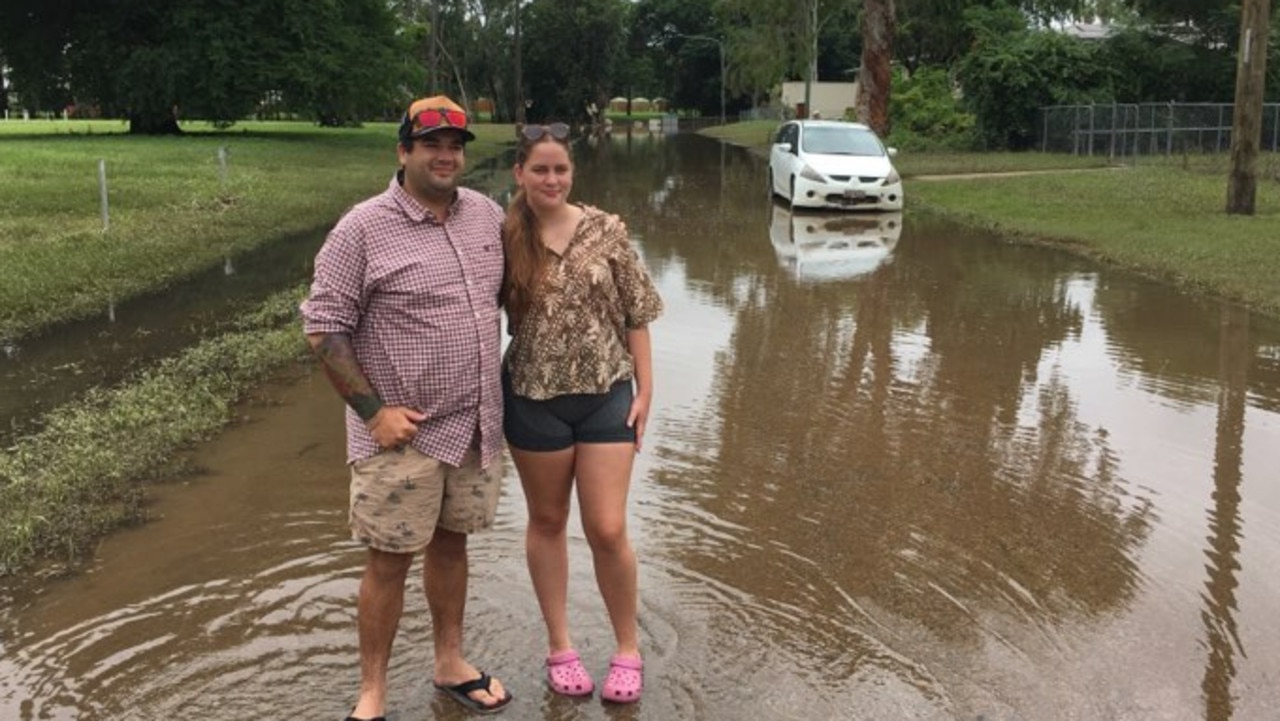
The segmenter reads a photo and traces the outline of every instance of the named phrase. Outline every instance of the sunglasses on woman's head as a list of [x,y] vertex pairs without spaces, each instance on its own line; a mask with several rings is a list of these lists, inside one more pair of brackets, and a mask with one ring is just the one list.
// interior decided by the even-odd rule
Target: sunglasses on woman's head
[[466,112],[454,109],[440,108],[422,110],[415,116],[413,125],[412,132],[435,129],[441,127],[451,127],[465,130],[468,124]]
[[562,141],[568,139],[570,132],[568,124],[558,122],[547,125],[524,125],[521,131],[522,135],[526,140],[533,141],[537,141],[547,135],[556,140]]

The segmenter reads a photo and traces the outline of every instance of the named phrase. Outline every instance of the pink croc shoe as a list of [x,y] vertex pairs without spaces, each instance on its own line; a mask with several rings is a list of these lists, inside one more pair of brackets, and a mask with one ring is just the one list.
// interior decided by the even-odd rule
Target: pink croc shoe
[[616,655],[611,659],[609,671],[602,690],[602,698],[608,701],[619,703],[631,703],[639,700],[643,689],[642,660],[638,658],[626,657]]
[[548,656],[546,662],[548,683],[556,693],[569,696],[587,696],[593,694],[594,684],[593,680],[581,662],[579,655],[575,650],[569,649]]

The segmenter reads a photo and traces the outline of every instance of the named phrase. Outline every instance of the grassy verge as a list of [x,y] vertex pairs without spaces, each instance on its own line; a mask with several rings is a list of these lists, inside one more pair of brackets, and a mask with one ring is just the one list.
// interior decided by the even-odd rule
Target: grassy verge
[[49,413],[43,429],[0,453],[0,576],[12,574],[42,559],[53,560],[55,570],[73,563],[103,533],[143,517],[143,481],[181,470],[173,467],[175,452],[198,440],[209,437],[230,421],[233,404],[246,389],[262,382],[282,366],[307,354],[295,310],[306,288],[299,287],[274,295],[255,313],[241,321],[239,330],[201,343],[111,390],[96,389],[83,398]]
[[[1158,278],[1245,303],[1268,315],[1280,315],[1280,216],[1280,155],[1267,155],[1260,159],[1256,214],[1250,217],[1225,215],[1228,157],[1207,155],[1142,158],[1132,167],[1103,170],[1106,159],[1041,153],[901,154],[894,160],[906,180],[908,206],[955,217],[965,223],[985,227],[1012,239],[1054,244]],[[772,120],[710,128],[703,133],[767,154]],[[1097,172],[1037,173],[1043,170],[1079,170],[1093,167]]]
[[[327,129],[304,123],[248,123],[224,130],[192,124],[184,137],[135,137],[122,134],[126,126],[114,121],[0,121],[0,254],[0,338],[16,338],[46,325],[95,313],[105,304],[159,288],[221,262],[222,258],[289,234],[327,225],[351,204],[383,188],[396,166],[393,124],[372,124],[360,129]],[[471,164],[496,155],[514,136],[510,125],[477,125],[478,140],[468,149]],[[108,229],[103,231],[98,188],[98,160],[105,160],[110,213]],[[217,156],[224,147],[228,156],[225,174]]]
[[1085,174],[1038,175],[917,183],[908,189],[908,203],[946,213],[969,223],[985,226],[1010,236],[1067,245],[1078,252],[1186,286],[1245,302],[1265,313],[1280,316],[1280,204],[1274,183],[1262,185],[1255,216],[1225,215],[1226,178],[1157,166],[1141,166],[1122,170]]

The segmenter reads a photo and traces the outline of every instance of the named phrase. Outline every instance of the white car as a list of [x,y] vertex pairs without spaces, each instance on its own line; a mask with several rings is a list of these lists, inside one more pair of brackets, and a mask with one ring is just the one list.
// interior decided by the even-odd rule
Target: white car
[[850,279],[869,274],[891,261],[893,252],[902,233],[902,212],[892,212],[873,214],[825,213],[794,213],[785,205],[775,202],[771,209],[770,239],[780,265],[798,281],[813,282]]
[[811,120],[794,120],[783,124],[776,132],[769,157],[769,181],[771,193],[789,201],[792,207],[857,209],[897,211],[903,209],[903,190],[901,178],[891,161],[896,149],[885,147],[877,135],[866,125],[839,121]]

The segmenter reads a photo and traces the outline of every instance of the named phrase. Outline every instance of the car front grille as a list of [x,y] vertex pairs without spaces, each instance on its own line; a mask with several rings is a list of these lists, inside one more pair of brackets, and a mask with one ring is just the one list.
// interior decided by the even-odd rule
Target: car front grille
[[[870,176],[857,176],[857,180],[861,183],[866,184],[880,183],[883,179],[882,177]],[[843,183],[848,182],[854,178],[854,176],[848,175],[830,175],[829,178],[833,181]]]
[[873,204],[880,202],[881,198],[877,195],[869,195],[859,198],[848,197],[842,194],[833,194],[835,193],[824,196],[828,203],[849,207],[860,205]]

